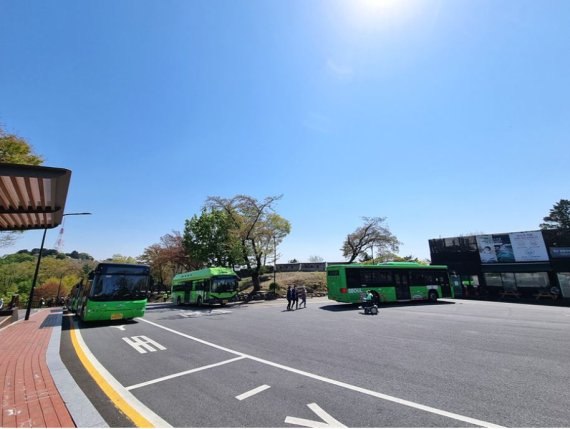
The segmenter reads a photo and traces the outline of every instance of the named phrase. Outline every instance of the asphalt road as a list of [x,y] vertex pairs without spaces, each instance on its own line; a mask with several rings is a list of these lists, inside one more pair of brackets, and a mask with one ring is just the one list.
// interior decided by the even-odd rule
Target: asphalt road
[[381,308],[378,316],[365,315],[358,307],[320,299],[311,299],[306,309],[285,312],[286,303],[282,300],[214,308],[178,307],[161,304],[149,305],[145,317],[134,322],[81,324],[80,335],[94,356],[119,383],[151,410],[174,427],[302,427],[327,423],[333,426],[364,427],[472,427],[497,425],[511,427],[566,427],[570,425],[570,358],[570,308],[494,302],[447,300],[434,304],[389,305]]

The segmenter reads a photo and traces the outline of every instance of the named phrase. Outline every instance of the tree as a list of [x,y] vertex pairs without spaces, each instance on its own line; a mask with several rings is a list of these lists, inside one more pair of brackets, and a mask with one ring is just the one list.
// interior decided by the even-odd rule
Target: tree
[[[0,162],[4,163],[8,163],[32,165],[39,165],[43,163],[43,158],[40,156],[34,153],[32,147],[23,139],[15,135],[6,133],[0,126]],[[0,232],[0,247],[6,247],[10,246],[14,243],[21,233],[22,232]]]
[[199,268],[186,254],[182,241],[182,237],[178,231],[173,231],[173,233],[161,237],[160,242],[147,247],[138,259],[142,262],[150,266],[152,276],[157,282],[159,286],[165,288],[171,284],[171,279],[178,273]]
[[376,248],[378,257],[390,252],[398,252],[400,243],[396,237],[392,234],[388,228],[381,225],[387,218],[377,217],[363,217],[364,225],[359,227],[352,233],[348,234],[341,249],[345,258],[348,258],[348,263],[352,263],[359,256],[364,259],[372,259],[366,251]]
[[557,203],[553,207],[550,211],[549,215],[543,218],[544,223],[540,223],[540,228],[544,230],[553,229],[570,229],[570,200],[562,199]]
[[230,234],[239,242],[240,258],[239,263],[243,263],[252,274],[253,292],[260,291],[260,275],[265,255],[272,252],[275,245],[279,244],[290,231],[291,227],[288,221],[274,212],[273,204],[283,196],[275,196],[267,197],[262,201],[246,195],[238,195],[229,199],[218,197],[208,197],[205,207],[209,209],[224,211],[230,220]]
[[240,242],[237,237],[237,235],[232,233],[233,221],[225,211],[211,208],[210,210],[204,209],[199,217],[195,215],[190,219],[185,221],[185,227],[183,237],[183,245],[186,253],[202,267],[210,266],[234,267],[238,262],[241,257]]
[[324,262],[324,259],[321,257],[317,255],[312,255],[314,256],[310,256],[308,260],[311,263],[317,263]]
[[9,163],[31,165],[41,165],[44,161],[42,157],[34,153],[33,148],[23,139],[15,135],[6,133],[0,126],[0,162],[5,163]]
[[129,256],[125,256],[120,254],[113,254],[112,258],[107,258],[104,262],[112,263],[129,264],[136,264],[137,260],[134,258]]

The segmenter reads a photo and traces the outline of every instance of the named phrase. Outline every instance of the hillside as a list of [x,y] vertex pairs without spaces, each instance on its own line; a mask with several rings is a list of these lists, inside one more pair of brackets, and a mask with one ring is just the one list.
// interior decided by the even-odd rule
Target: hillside
[[[285,272],[276,274],[276,282],[278,286],[276,292],[280,295],[284,295],[288,286],[306,286],[308,293],[317,292],[326,292],[326,272]],[[266,274],[261,276],[261,291],[270,291],[273,280],[273,274]],[[240,283],[240,287],[246,292],[250,291],[252,287],[251,278],[244,278]]]

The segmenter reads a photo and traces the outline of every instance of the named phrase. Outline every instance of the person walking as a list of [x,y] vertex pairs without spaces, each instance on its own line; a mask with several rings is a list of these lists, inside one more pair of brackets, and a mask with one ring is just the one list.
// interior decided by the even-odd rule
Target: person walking
[[301,286],[299,290],[299,297],[301,300],[301,306],[304,308],[306,308],[306,294],[307,296],[306,288],[303,286]]
[[295,285],[294,287],[293,285],[292,294],[292,301],[291,308],[293,311],[293,304],[295,305],[295,309],[298,309],[298,292]]
[[286,294],[288,304],[287,305],[287,310],[291,310],[292,300],[292,290],[291,286],[288,286],[287,291],[287,296]]

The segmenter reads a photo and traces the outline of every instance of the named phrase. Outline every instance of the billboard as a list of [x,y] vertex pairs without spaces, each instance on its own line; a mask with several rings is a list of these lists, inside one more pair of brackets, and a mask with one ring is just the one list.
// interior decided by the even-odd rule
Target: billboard
[[505,234],[482,235],[476,237],[481,263],[485,264],[496,263],[531,262],[548,261],[548,253],[542,235],[540,231],[531,231],[529,232],[520,232]]

